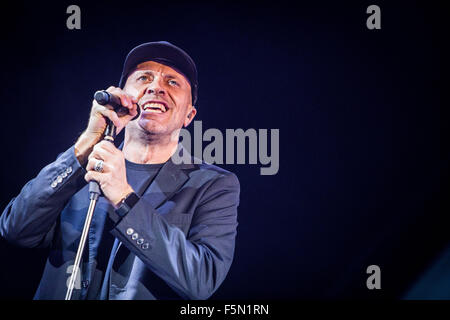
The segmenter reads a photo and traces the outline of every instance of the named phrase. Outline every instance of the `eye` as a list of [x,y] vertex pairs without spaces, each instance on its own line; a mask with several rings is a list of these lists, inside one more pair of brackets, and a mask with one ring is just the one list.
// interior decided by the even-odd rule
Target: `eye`
[[141,81],[147,81],[149,80],[149,76],[147,75],[142,75],[138,77],[137,80],[139,81],[143,80]]
[[169,84],[173,86],[179,86],[179,83],[175,80],[172,79],[168,81]]

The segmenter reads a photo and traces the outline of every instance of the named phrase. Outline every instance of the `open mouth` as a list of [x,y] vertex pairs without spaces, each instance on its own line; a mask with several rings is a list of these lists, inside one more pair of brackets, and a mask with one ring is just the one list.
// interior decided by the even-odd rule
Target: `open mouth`
[[168,109],[166,104],[163,102],[152,101],[148,101],[142,106],[141,107],[143,111],[155,113],[163,113],[167,112]]

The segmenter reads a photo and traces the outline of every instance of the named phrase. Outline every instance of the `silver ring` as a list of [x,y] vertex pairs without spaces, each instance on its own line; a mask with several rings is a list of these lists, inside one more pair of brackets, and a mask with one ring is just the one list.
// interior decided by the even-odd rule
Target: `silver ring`
[[94,170],[98,172],[103,172],[103,165],[104,161],[102,160],[97,160],[97,161],[94,167]]

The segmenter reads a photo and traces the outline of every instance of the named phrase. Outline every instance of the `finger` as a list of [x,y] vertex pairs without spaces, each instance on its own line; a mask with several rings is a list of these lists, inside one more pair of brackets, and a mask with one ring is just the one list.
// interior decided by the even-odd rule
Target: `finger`
[[138,99],[132,95],[119,88],[113,88],[112,90],[111,88],[111,93],[116,95],[120,97],[122,105],[130,109],[134,107],[134,103],[135,105],[138,101]]
[[[94,171],[98,172],[94,169],[97,164],[99,160],[98,158],[93,157],[88,160],[88,163],[86,167],[86,171]],[[111,170],[111,169],[108,163],[104,161],[103,163],[103,167],[102,171],[100,171],[101,173],[110,172]]]
[[94,112],[95,112],[102,115],[103,116],[108,119],[111,120],[116,127],[120,126],[121,123],[117,113],[112,110],[109,109],[105,106],[103,106],[99,104],[94,100]]
[[119,97],[121,101],[122,106],[129,108],[131,106],[132,106],[131,98],[129,97],[127,93],[125,93],[122,89],[118,88],[114,88],[109,92]]
[[129,109],[129,116],[130,114],[131,118],[134,118],[138,113],[138,109],[139,107],[137,103],[134,103]]
[[126,93],[121,90],[116,94],[118,94],[122,102],[122,105],[128,108],[131,106],[132,106],[132,104],[131,100]]
[[97,147],[98,145],[98,144],[94,146],[93,151],[89,154],[88,159],[89,161],[90,159],[103,160],[104,162],[108,161],[111,156],[111,153],[103,148]]
[[101,150],[103,150],[107,152],[111,155],[114,155],[118,150],[113,143],[109,142],[111,141],[102,140],[97,144],[93,147]]
[[88,158],[88,162],[86,167],[86,171],[93,171],[97,162],[99,159],[94,158],[90,158],[89,160]]
[[94,171],[91,170],[86,173],[84,177],[85,181],[89,182],[92,181],[96,181],[100,184],[101,184],[102,178],[102,173]]
[[116,149],[114,145],[110,142],[105,140],[103,140],[93,146],[93,152],[99,152],[100,155],[106,158],[103,160],[108,160],[107,158],[114,154]]
[[126,98],[128,102],[128,108],[132,108],[135,102],[133,101],[134,99],[134,97],[126,92],[122,90],[122,93]]
[[116,127],[119,127],[121,125],[121,121],[120,121],[119,117],[115,111],[111,110],[107,110],[106,112],[105,110],[106,115],[113,123]]

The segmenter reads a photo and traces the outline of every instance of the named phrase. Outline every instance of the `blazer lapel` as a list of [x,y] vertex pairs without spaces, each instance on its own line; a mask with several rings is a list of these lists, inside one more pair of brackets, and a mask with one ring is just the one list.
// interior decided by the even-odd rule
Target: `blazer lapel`
[[154,209],[156,209],[160,206],[174,194],[189,178],[187,174],[182,170],[179,165],[174,164],[170,159],[164,165],[158,173],[149,187],[142,196],[151,204]]

